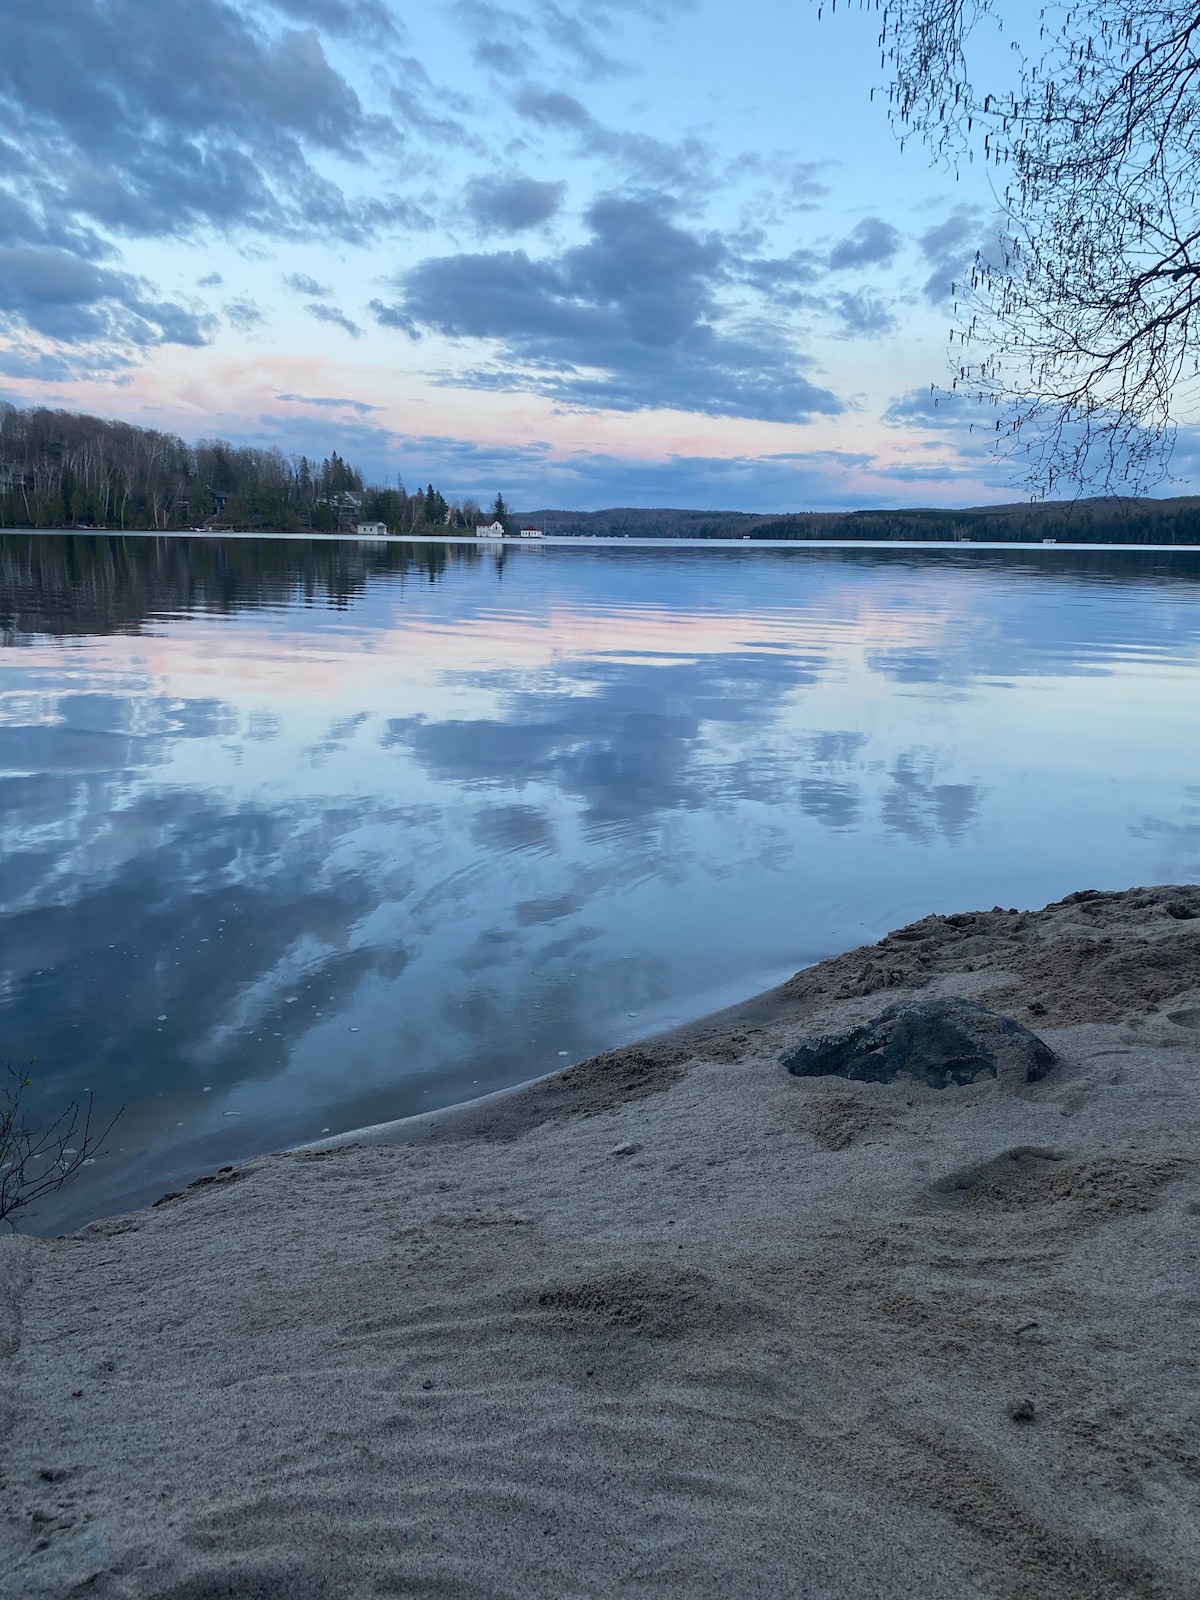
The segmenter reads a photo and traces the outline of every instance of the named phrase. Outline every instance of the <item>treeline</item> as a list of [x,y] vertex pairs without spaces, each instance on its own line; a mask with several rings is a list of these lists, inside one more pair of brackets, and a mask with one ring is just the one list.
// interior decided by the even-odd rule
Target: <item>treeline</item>
[[56,527],[168,531],[196,527],[326,532],[351,531],[358,521],[382,521],[393,534],[475,527],[483,515],[474,501],[450,502],[431,484],[411,495],[398,486],[371,485],[335,451],[318,463],[304,456],[288,457],[280,449],[237,446],[215,438],[189,445],[177,436],[121,422],[43,408],[21,409],[0,403],[0,527]]
[[[319,461],[211,438],[189,445],[175,434],[48,408],[20,409],[0,402],[0,527],[69,528],[165,532],[191,528],[299,532],[351,532],[359,521],[383,523],[391,534],[426,534],[471,529],[498,518],[512,531],[516,524],[499,494],[486,515],[473,500],[450,501],[431,484],[410,494],[402,486],[371,484],[335,451]],[[677,538],[720,538],[1035,543],[1047,539],[1073,543],[1179,545],[1200,543],[1200,496],[1159,500],[1111,498],[942,510],[815,512],[778,515],[674,509],[619,508],[589,513],[542,511],[528,515],[551,534]]]
[[1068,543],[1177,545],[1200,545],[1200,497],[1125,499],[1111,497],[1068,502],[1028,503],[954,510],[922,509],[895,511],[808,512],[777,515],[673,509],[618,508],[588,513],[547,510],[529,514],[551,533],[576,536],[778,540],[919,541],[955,542],[1038,543],[1047,539]]
[[522,514],[554,536],[655,538],[738,538],[768,519],[760,514],[664,508],[621,507],[591,512],[544,510]]
[[1176,545],[1200,545],[1200,497],[1178,497],[1159,500],[1107,497],[1067,502],[1024,503],[962,510],[864,511],[844,513],[801,513],[759,521],[751,531],[754,539],[825,539],[1021,543],[1037,543],[1047,539],[1068,543]]

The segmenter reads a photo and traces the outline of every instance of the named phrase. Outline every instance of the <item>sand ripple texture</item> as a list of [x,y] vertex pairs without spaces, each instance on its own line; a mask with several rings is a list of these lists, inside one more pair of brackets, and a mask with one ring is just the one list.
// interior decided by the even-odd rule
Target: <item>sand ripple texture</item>
[[[16,1596],[184,1600],[369,1597],[811,1596],[1109,1600],[1200,1595],[1200,1026],[1200,891],[1184,888],[1077,897],[1040,911],[929,918],[709,1022],[581,1066],[481,1110],[442,1114],[406,1138],[258,1159],[159,1206],[51,1242],[10,1238],[0,1247],[0,1592]],[[1061,1058],[1042,1081],[947,1087],[792,1077],[780,1059],[808,1035],[851,1026],[913,994],[969,996],[1035,1027]]]

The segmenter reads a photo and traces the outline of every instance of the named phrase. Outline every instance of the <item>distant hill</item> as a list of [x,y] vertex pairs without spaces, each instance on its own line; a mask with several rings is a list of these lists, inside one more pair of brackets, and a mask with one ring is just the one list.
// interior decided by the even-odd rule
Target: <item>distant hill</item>
[[542,527],[551,535],[611,537],[803,539],[923,541],[927,540],[1037,543],[1049,538],[1064,543],[1138,543],[1167,545],[1200,544],[1200,496],[1157,499],[1096,498],[1071,502],[1023,503],[956,510],[927,509],[789,513],[774,515],[680,509],[617,508],[587,513],[553,510],[521,512],[521,520]]
[[736,538],[775,518],[745,513],[675,509],[627,508],[589,512],[547,510],[519,513],[522,525],[532,524],[544,529],[547,534],[561,536],[704,538]]

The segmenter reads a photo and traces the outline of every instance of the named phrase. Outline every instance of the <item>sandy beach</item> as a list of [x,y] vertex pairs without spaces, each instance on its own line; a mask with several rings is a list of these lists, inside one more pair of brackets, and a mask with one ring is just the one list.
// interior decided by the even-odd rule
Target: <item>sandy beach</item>
[[[151,1209],[98,1222],[60,1240],[0,1239],[0,1593],[169,1600],[405,1596],[974,1597],[1080,1600],[1200,1596],[1200,887],[1077,894],[1044,909],[934,916],[816,967],[743,1006],[485,1102],[221,1171]],[[1034,1081],[1006,1072],[961,1085],[796,1076],[783,1065],[805,1040],[847,1030],[900,1003],[972,999],[1036,1032],[1058,1059]]]

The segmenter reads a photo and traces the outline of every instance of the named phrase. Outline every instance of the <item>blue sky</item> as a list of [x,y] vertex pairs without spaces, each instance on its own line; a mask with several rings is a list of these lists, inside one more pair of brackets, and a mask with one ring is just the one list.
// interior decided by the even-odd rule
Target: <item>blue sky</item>
[[505,494],[519,506],[681,505],[756,510],[978,502],[1018,497],[958,408],[930,404],[930,386],[946,383],[951,284],[986,234],[995,204],[981,172],[933,170],[919,147],[900,150],[882,104],[874,14],[818,15],[816,5],[700,0],[460,0],[417,7],[377,0],[0,0],[0,398],[90,410],[197,436],[279,444],[286,452],[340,450],[377,480],[436,481],[446,494]]

